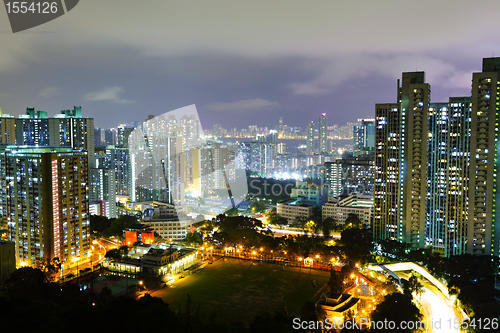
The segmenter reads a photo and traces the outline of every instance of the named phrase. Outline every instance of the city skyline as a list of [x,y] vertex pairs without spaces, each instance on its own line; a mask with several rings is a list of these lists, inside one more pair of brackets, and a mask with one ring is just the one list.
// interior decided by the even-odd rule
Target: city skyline
[[[311,114],[327,113],[331,123],[344,123],[373,114],[373,104],[393,99],[393,87],[400,73],[421,70],[431,73],[428,81],[434,83],[433,94],[435,101],[446,101],[447,96],[462,96],[470,93],[470,72],[480,71],[478,59],[500,53],[492,38],[473,33],[476,21],[492,19],[492,31],[497,31],[494,15],[500,4],[490,1],[487,12],[470,2],[457,6],[452,1],[424,1],[417,6],[406,3],[385,4],[366,2],[363,6],[347,3],[318,2],[317,6],[299,2],[293,3],[280,1],[243,3],[220,1],[226,10],[220,13],[214,5],[200,2],[194,6],[169,2],[147,6],[130,1],[100,3],[87,1],[59,19],[15,35],[5,34],[9,29],[6,14],[1,11],[0,38],[3,52],[0,56],[0,105],[6,114],[21,115],[27,106],[49,111],[80,104],[101,128],[115,127],[117,116],[125,122],[143,121],[144,115],[157,115],[187,105],[196,104],[203,126],[210,129],[214,123],[227,128],[252,123],[262,127],[265,123],[277,123],[280,116],[288,117],[290,126],[303,126]],[[439,22],[439,30],[432,24],[422,26],[418,23],[423,14],[432,22]],[[110,25],[108,19],[120,7],[120,19]],[[458,26],[454,17],[467,17]],[[389,10],[392,18],[380,19]],[[100,12],[94,12],[98,4]]]
[[[202,332],[285,332],[338,330],[326,325],[331,319],[341,331],[375,331],[450,332],[498,330],[500,317],[500,218],[496,211],[500,195],[500,46],[496,39],[499,29],[500,1],[464,2],[453,0],[387,1],[277,0],[148,1],[116,0],[7,1],[0,13],[0,302],[6,330],[85,332],[91,328],[106,331]],[[77,313],[85,322],[75,326]]]

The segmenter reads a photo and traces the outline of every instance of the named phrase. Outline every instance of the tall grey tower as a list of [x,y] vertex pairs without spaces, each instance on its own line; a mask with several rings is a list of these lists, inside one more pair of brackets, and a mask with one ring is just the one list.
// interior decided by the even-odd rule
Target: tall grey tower
[[319,151],[320,153],[325,152],[327,152],[327,120],[326,113],[324,113],[319,116],[319,136],[318,134],[319,140]]
[[423,248],[425,243],[425,224],[427,145],[428,114],[430,99],[430,85],[425,82],[425,72],[420,72],[403,73],[401,85],[398,79],[398,103],[392,104],[376,104],[375,170],[374,235],[376,239],[392,239],[408,243],[414,248]]
[[468,240],[467,244],[469,253],[478,254],[492,255],[498,258],[499,254],[500,241],[499,237],[500,231],[500,213],[496,215],[496,203],[500,201],[499,176],[500,164],[498,156],[500,148],[499,133],[500,73],[500,58],[484,58],[481,73],[473,73],[472,84],[472,110],[471,114],[469,186],[469,195]]
[[314,150],[314,135],[315,127],[313,121],[309,121],[306,128],[306,151],[309,152],[313,152]]

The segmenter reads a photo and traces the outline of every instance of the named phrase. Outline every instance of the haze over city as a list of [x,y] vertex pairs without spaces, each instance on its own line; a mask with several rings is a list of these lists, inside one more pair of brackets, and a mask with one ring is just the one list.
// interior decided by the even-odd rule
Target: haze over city
[[[80,104],[87,116],[95,118],[96,127],[115,127],[119,122],[142,121],[145,114],[158,114],[196,103],[204,129],[218,123],[226,128],[276,124],[280,115],[284,116],[286,124],[303,127],[312,114],[328,113],[330,124],[340,124],[373,115],[375,102],[395,100],[394,89],[396,81],[402,71],[426,70],[428,82],[432,85],[433,101],[443,101],[449,96],[461,96],[470,93],[470,73],[481,70],[480,59],[500,53],[494,34],[500,30],[496,14],[500,8],[499,1],[483,1],[481,7],[470,1],[422,1],[411,3],[396,1],[237,1],[182,2],[178,1],[144,2],[122,0],[96,1],[81,1],[77,10],[38,27],[14,35],[10,33],[6,12],[0,11],[0,43],[2,50],[0,57],[0,105],[6,113],[16,115],[24,113],[26,106],[53,113]],[[478,22],[489,22],[488,33],[478,33]]]

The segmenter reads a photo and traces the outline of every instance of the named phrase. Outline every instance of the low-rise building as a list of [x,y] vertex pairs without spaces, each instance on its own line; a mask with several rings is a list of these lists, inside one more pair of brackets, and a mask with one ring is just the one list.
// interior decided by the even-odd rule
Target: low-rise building
[[181,220],[162,220],[144,221],[142,222],[150,228],[166,241],[174,240],[176,241],[185,239],[187,234],[190,230],[191,225],[194,223],[194,220],[188,218]]
[[304,203],[300,200],[294,199],[288,199],[277,204],[277,214],[285,218],[290,222],[295,222],[301,219],[307,219],[313,216],[314,212],[314,208],[316,205]]
[[126,273],[134,275],[139,274],[142,270],[141,260],[137,259],[124,259],[117,261],[109,259],[105,259],[102,263],[102,267],[108,270],[113,272],[117,272]]
[[338,226],[343,226],[350,214],[355,214],[363,224],[369,226],[371,225],[373,206],[373,196],[354,194],[352,195],[343,195],[333,198],[322,207],[322,219],[330,218],[333,219],[334,224]]
[[190,227],[194,222],[194,220],[187,216],[183,215],[178,215],[174,207],[175,206],[158,206],[153,208],[149,208],[144,211],[142,222],[165,240],[183,240],[186,236]]
[[142,256],[142,262],[149,266],[163,266],[167,264],[175,261],[178,259],[179,253],[176,248],[171,247],[167,249],[154,248],[150,248],[148,252]]
[[123,245],[132,246],[137,242],[148,244],[152,244],[154,241],[154,233],[153,229],[148,226],[144,224],[139,223],[135,223],[129,227],[124,229],[124,241]]
[[161,245],[157,247],[150,247],[148,252],[138,259],[127,258],[115,261],[113,260],[107,259],[102,262],[102,267],[110,271],[135,275],[142,274],[148,276],[160,276],[179,273],[187,269],[196,264],[200,261],[197,251],[192,249],[178,249],[174,247],[161,247]]
[[334,322],[339,323],[343,322],[344,318],[347,313],[352,311],[352,315],[356,316],[361,299],[353,297],[353,295],[346,293],[337,293],[329,291],[321,296],[321,297],[316,304],[322,309],[324,310],[326,318],[328,318]]
[[291,193],[290,197],[293,199],[300,200],[304,203],[309,204],[322,206],[327,202],[328,196],[328,185],[319,186],[313,183],[309,183],[306,181],[296,181],[295,188],[291,189]]

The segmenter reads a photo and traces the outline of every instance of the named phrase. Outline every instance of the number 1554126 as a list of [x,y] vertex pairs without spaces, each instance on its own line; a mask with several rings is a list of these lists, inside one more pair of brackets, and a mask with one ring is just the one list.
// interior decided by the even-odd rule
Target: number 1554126
[[37,2],[18,2],[12,1],[14,2],[7,2],[6,5],[7,13],[11,14],[11,13],[15,14],[19,13],[24,14],[28,13],[39,14],[55,14],[58,10],[58,6],[57,2],[41,2],[43,1]]

